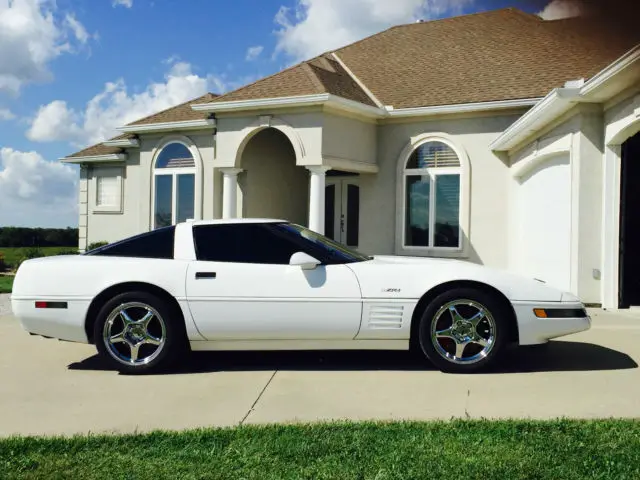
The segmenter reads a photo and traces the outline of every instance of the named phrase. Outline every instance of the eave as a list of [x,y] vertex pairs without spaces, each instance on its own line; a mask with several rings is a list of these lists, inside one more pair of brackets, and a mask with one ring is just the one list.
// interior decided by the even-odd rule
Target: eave
[[493,151],[500,152],[508,152],[523,143],[551,122],[567,112],[575,105],[579,103],[601,103],[618,91],[637,82],[640,74],[640,45],[638,45],[583,84],[574,87],[554,89],[534,107],[503,132],[490,146]]
[[64,163],[73,164],[91,164],[102,163],[125,162],[127,159],[127,154],[121,153],[119,154],[97,155],[92,156],[72,157],[64,157],[58,160]]
[[501,110],[506,109],[531,107],[541,100],[539,98],[531,98],[527,99],[520,99],[470,103],[420,107],[395,109],[393,106],[385,106],[388,116],[392,118],[411,117],[419,117],[437,115],[466,113]]
[[359,102],[330,94],[318,94],[312,95],[292,96],[222,102],[213,102],[205,104],[192,105],[192,109],[196,111],[215,113],[274,110],[287,108],[317,106],[325,106],[333,109],[362,115],[371,118],[377,119],[411,117],[419,117],[450,114],[476,112],[529,107],[533,106],[540,100],[539,98],[510,100],[461,104],[396,109],[392,106],[386,106],[382,108],[363,104]]
[[137,138],[123,138],[125,139],[108,140],[103,142],[102,144],[109,147],[130,148],[135,148],[139,147],[140,143]]
[[129,125],[117,128],[117,130],[127,133],[143,133],[169,131],[184,130],[192,130],[211,129],[215,127],[216,123],[215,119],[197,119],[199,120],[194,120],[146,124],[138,125]]

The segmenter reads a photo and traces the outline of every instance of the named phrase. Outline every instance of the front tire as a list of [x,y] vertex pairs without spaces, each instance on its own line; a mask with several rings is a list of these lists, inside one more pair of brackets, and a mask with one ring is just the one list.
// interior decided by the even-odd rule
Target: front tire
[[508,312],[496,297],[481,290],[470,288],[457,288],[441,294],[430,303],[422,315],[419,326],[419,343],[422,351],[433,364],[443,372],[456,373],[471,373],[486,369],[495,363],[501,354],[507,341],[509,324]]
[[183,352],[184,334],[176,311],[161,298],[145,291],[121,293],[109,301],[101,308],[94,326],[94,338],[99,355],[114,368],[122,373],[133,374],[155,373],[165,369],[175,362]]

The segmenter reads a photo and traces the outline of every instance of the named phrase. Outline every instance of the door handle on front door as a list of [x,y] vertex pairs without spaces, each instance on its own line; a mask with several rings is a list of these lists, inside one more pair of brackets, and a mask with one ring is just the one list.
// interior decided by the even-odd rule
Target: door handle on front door
[[201,279],[215,279],[216,277],[216,272],[196,272],[195,274],[195,278],[196,280]]

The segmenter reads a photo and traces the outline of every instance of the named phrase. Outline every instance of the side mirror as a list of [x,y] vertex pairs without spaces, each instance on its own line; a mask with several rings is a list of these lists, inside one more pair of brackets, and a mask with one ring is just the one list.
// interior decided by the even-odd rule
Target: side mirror
[[315,258],[303,252],[297,252],[291,256],[289,264],[293,266],[298,266],[305,270],[312,270],[316,268],[321,262]]

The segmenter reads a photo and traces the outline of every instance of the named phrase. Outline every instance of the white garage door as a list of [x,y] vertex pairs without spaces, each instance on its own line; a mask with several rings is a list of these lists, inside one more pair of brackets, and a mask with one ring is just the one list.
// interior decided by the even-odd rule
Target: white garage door
[[570,243],[571,221],[571,175],[569,157],[567,154],[550,158],[527,173],[521,180],[521,184],[516,187],[516,210],[513,218],[517,229],[515,250],[520,273],[544,280],[549,284],[565,290],[570,290]]

